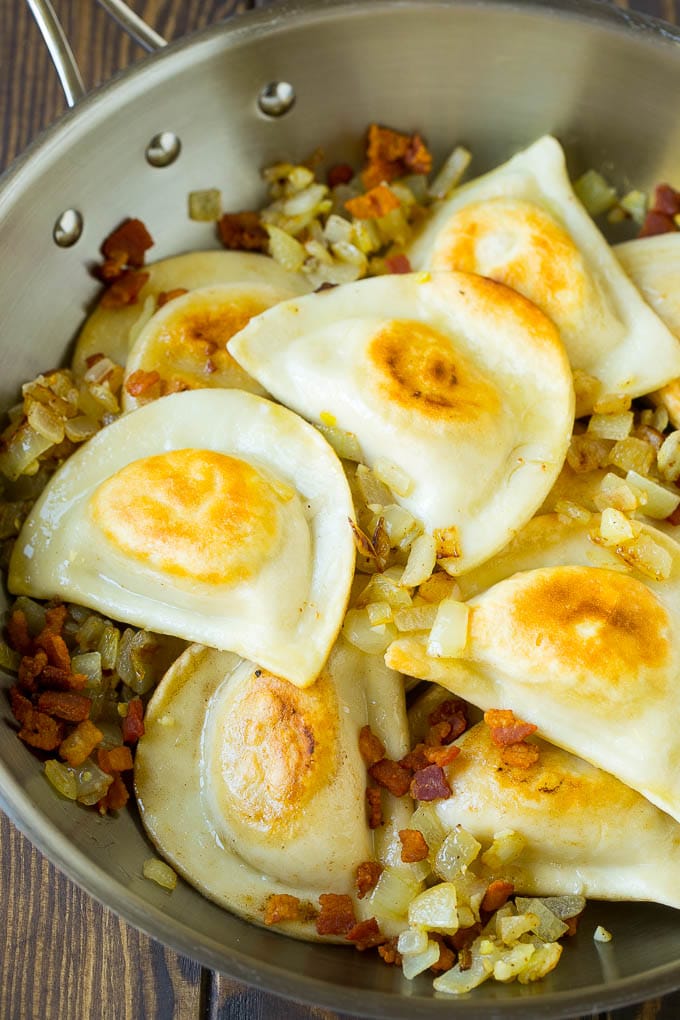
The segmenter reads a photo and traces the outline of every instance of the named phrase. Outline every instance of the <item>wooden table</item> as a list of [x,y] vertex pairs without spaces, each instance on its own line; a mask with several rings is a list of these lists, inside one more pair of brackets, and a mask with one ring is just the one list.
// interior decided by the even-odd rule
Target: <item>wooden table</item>
[[[194,1020],[251,1020],[333,1020],[336,1014],[287,1002],[254,988],[247,988],[178,955],[130,927],[67,880],[0,813],[0,1020],[139,1020],[143,1018]],[[65,102],[37,30],[22,0],[0,0],[0,171],[65,109]],[[143,57],[143,51],[116,28],[93,0],[54,0],[74,49],[88,87],[105,80],[117,70]],[[134,8],[168,40],[254,6],[266,6],[271,0],[137,0]],[[612,1020],[675,1020],[680,1014],[680,992],[662,999],[606,1014]],[[620,3],[674,21],[680,21],[680,0],[624,0]]]

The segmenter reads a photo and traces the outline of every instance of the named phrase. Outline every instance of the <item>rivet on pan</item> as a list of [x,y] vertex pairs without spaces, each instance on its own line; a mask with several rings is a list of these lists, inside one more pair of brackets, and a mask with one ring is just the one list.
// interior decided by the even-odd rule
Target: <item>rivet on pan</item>
[[146,158],[148,163],[155,167],[165,167],[170,165],[176,160],[180,153],[181,149],[181,142],[177,135],[169,131],[164,131],[154,136],[149,143],[146,150]]
[[83,218],[80,212],[74,209],[66,209],[58,218],[55,223],[53,230],[53,238],[56,244],[64,249],[72,246],[78,241],[81,236],[83,228]]
[[288,82],[278,81],[267,84],[261,91],[258,98],[258,105],[261,112],[269,117],[281,117],[291,110],[295,102],[296,98],[294,87]]

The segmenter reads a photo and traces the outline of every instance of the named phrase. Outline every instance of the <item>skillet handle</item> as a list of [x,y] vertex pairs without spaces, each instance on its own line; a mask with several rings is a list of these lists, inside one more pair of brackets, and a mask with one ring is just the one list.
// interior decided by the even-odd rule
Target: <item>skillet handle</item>
[[[26,0],[26,1],[42,35],[57,73],[69,107],[73,107],[86,93],[84,82],[71,47],[50,0]],[[148,51],[155,51],[167,45],[166,40],[152,29],[121,0],[97,0],[100,4],[121,26],[131,37]]]

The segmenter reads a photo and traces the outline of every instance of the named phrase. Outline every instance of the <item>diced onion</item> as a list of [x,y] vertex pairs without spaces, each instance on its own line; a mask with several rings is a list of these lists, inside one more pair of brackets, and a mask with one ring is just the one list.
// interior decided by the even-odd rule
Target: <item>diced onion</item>
[[676,482],[680,477],[680,431],[677,430],[670,433],[665,439],[658,452],[657,457],[658,467],[663,478],[670,482]]
[[398,938],[397,949],[402,956],[406,956],[419,954],[425,951],[429,942],[426,931],[410,928],[400,933]]
[[448,598],[439,603],[435,622],[430,632],[427,649],[427,654],[433,657],[455,658],[462,655],[467,645],[469,617],[469,607],[464,603],[452,598]]
[[355,434],[341,429],[334,425],[318,424],[317,429],[321,433],[340,458],[358,463],[362,460],[363,456],[358,440]]
[[394,622],[398,631],[402,632],[421,631],[429,630],[434,624],[438,609],[437,604],[428,604],[424,605],[412,606],[397,611],[394,615]]
[[434,864],[434,869],[438,875],[446,881],[453,882],[456,878],[465,873],[468,867],[478,856],[482,846],[475,838],[458,824],[454,829],[444,840],[437,853]]
[[608,463],[613,465],[624,471],[632,470],[644,475],[648,474],[655,460],[655,451],[650,443],[632,436],[616,442],[609,454]]
[[489,848],[481,857],[481,861],[492,871],[497,871],[518,858],[526,846],[526,840],[522,835],[511,829],[506,829],[494,834],[493,842]]
[[373,471],[377,478],[383,482],[388,486],[390,490],[400,496],[407,496],[411,490],[413,485],[412,481],[406,473],[397,465],[383,458],[378,458],[373,465]]
[[601,174],[593,169],[589,169],[573,183],[574,191],[588,213],[592,216],[598,216],[612,208],[617,203],[617,191],[605,179]]
[[434,537],[429,534],[424,534],[417,537],[412,544],[407,563],[399,583],[404,587],[416,587],[428,579],[433,572],[436,562],[436,547]]
[[188,204],[189,218],[194,221],[203,222],[214,222],[220,219],[222,212],[222,197],[219,189],[212,188],[190,192],[188,196]]
[[366,611],[361,609],[350,609],[346,614],[342,630],[345,637],[350,643],[369,654],[382,654],[396,637],[396,628],[388,623],[372,626]]
[[471,160],[471,152],[458,144],[446,160],[429,187],[429,193],[433,198],[444,199],[458,185]]
[[613,547],[623,542],[632,540],[635,536],[633,529],[632,523],[622,512],[612,508],[607,508],[602,512],[600,526],[600,534],[604,545]]
[[439,960],[441,950],[439,945],[436,941],[428,940],[425,950],[418,954],[407,955],[403,957],[402,966],[403,975],[406,979],[411,980],[419,974],[425,971]]
[[621,440],[628,436],[633,426],[634,418],[633,412],[628,411],[616,414],[592,414],[588,424],[588,433],[603,438],[614,440]]
[[461,970],[459,962],[449,970],[435,979],[433,985],[435,991],[450,994],[464,994],[479,986],[490,977],[493,971],[493,967],[483,956],[477,955],[473,957],[471,966],[465,970]]
[[386,915],[391,918],[402,919],[407,916],[410,902],[419,894],[422,884],[413,880],[408,872],[403,869],[387,866],[383,870],[376,885],[368,899],[371,912],[377,916]]
[[646,494],[647,499],[644,508],[645,515],[657,519],[664,519],[674,512],[680,503],[680,492],[670,490],[649,478],[640,475],[637,471],[629,470],[626,476],[626,482]]
[[177,874],[166,863],[156,858],[150,858],[144,861],[143,868],[143,873],[144,877],[154,882],[163,888],[170,891],[174,890],[177,884]]
[[454,884],[447,882],[442,882],[421,893],[413,899],[409,905],[408,912],[409,925],[428,931],[434,931],[444,934],[455,934],[459,928],[459,921],[457,907],[457,891]]
[[598,925],[593,934],[593,939],[597,942],[605,943],[612,941],[613,936],[611,932],[602,926]]

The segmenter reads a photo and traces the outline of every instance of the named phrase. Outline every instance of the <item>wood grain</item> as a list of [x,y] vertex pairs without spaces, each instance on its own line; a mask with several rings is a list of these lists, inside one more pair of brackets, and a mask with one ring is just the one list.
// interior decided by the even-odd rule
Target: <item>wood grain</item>
[[[64,878],[0,813],[0,1020],[100,1020],[133,1020],[153,1018],[160,1020],[338,1020],[339,1014],[285,1002],[259,989],[247,988],[220,975],[201,970],[199,965],[174,953],[126,925]],[[67,107],[32,17],[21,0],[0,0],[0,171]],[[122,33],[92,0],[53,0],[71,41],[88,88],[108,79],[118,70],[142,58],[145,51]],[[253,6],[267,6],[273,0],[136,0],[135,10],[169,40]],[[607,1020],[675,1020],[680,1014],[679,993],[605,1015]],[[620,0],[620,5],[642,10],[670,21],[679,21],[677,0]]]

